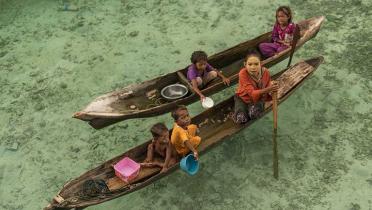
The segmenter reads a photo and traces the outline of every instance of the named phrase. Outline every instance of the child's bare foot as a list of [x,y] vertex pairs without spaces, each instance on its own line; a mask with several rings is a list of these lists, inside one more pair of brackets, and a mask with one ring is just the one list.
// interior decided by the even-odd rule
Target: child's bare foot
[[146,158],[144,161],[144,163],[149,163],[153,161],[151,160]]
[[165,165],[163,163],[157,161],[153,162],[154,167],[155,166],[162,167]]
[[164,173],[168,171],[168,168],[164,167],[163,167],[161,171],[160,172],[160,173]]

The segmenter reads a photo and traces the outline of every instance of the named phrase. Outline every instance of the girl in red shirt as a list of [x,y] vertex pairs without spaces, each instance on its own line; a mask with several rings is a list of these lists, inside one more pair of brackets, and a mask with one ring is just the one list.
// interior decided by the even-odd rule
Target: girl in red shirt
[[234,99],[235,105],[235,112],[234,116],[236,123],[241,124],[246,123],[250,119],[254,119],[258,117],[260,113],[264,110],[265,101],[270,101],[271,99],[270,93],[278,90],[278,86],[276,83],[272,83],[270,78],[270,74],[267,68],[261,66],[260,55],[255,52],[250,52],[246,57],[244,64],[244,68],[240,70],[239,75],[239,82]]

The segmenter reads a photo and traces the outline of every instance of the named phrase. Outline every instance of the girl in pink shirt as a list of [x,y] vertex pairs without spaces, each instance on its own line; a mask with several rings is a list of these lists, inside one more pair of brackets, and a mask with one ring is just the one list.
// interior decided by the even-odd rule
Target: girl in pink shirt
[[276,21],[273,27],[272,36],[272,42],[270,43],[260,43],[259,48],[264,57],[267,58],[272,56],[284,50],[289,47],[293,39],[294,29],[295,31],[295,25],[292,21],[292,13],[289,7],[285,6],[280,6],[276,11]]

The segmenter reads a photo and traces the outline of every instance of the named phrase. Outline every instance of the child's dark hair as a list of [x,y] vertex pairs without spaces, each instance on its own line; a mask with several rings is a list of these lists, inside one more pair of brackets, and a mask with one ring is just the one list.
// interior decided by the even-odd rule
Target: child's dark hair
[[280,6],[276,11],[276,22],[277,20],[277,16],[279,11],[283,12],[285,15],[289,17],[288,22],[289,23],[293,22],[292,21],[293,15],[292,17],[292,12],[290,8],[291,7],[285,6]]
[[187,107],[183,105],[181,105],[177,106],[177,108],[173,111],[172,111],[171,115],[172,117],[175,121],[178,120],[179,116],[178,115],[178,111],[185,110],[187,111]]
[[195,64],[200,61],[207,61],[207,57],[208,57],[206,53],[203,51],[194,51],[192,54],[190,59],[193,64]]
[[151,134],[152,134],[153,138],[157,138],[161,136],[164,132],[168,132],[168,128],[166,127],[164,123],[157,123],[153,125],[150,130]]
[[252,50],[248,52],[245,58],[245,60],[246,62],[248,58],[253,57],[257,57],[260,61],[261,59],[261,57],[260,52],[259,54],[256,50]]

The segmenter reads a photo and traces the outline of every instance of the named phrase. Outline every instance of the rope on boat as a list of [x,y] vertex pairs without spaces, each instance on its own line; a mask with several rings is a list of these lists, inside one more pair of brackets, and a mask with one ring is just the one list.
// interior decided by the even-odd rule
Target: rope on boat
[[160,97],[158,98],[153,100],[153,103],[147,105],[146,108],[147,109],[161,105],[165,103],[166,102],[164,98],[160,98]]

